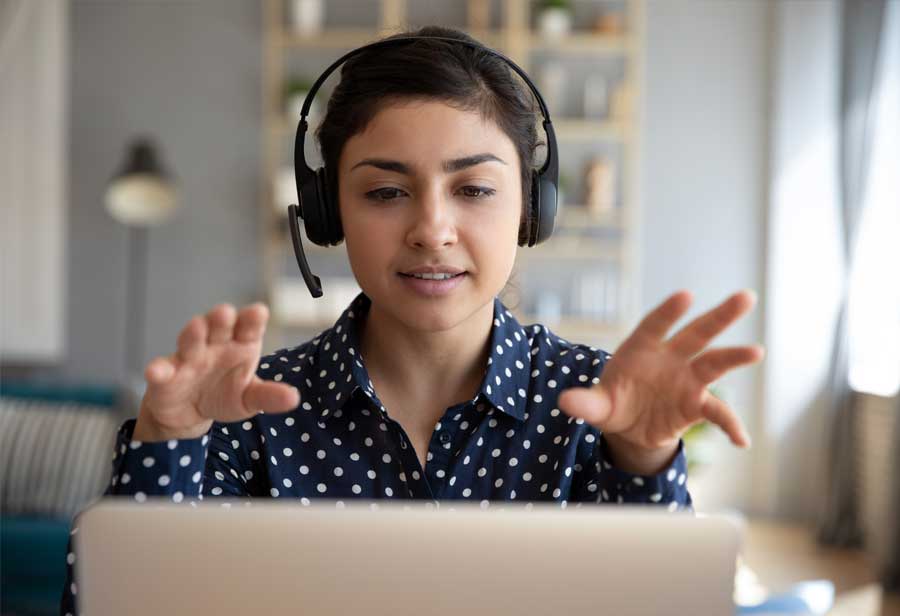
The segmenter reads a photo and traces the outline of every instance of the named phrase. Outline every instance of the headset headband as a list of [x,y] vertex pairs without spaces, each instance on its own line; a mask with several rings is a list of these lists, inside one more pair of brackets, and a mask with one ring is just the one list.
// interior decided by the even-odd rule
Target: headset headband
[[[540,93],[525,72],[513,61],[502,53],[475,42],[447,37],[433,36],[408,36],[383,39],[349,51],[332,63],[316,80],[307,95],[302,106],[299,130],[297,132],[298,142],[308,129],[307,117],[316,93],[329,75],[348,59],[365,51],[394,45],[400,43],[410,43],[422,40],[439,40],[463,45],[495,55],[505,61],[525,82],[537,100],[542,115],[544,119],[542,124],[546,133],[554,138],[548,138],[546,160],[538,172],[542,175],[549,171],[547,175],[555,184],[558,178],[558,164],[555,150],[555,136],[547,107]],[[295,143],[295,153],[304,168],[312,171],[306,163],[304,147],[296,148],[300,143]]]

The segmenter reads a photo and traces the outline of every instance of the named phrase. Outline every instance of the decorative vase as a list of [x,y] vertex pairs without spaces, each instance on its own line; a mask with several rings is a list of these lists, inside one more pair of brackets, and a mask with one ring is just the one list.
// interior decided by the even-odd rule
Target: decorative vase
[[317,34],[321,31],[323,25],[324,11],[324,4],[323,0],[293,0],[291,14],[293,30],[299,35],[309,36]]
[[572,15],[568,9],[557,7],[549,7],[541,10],[538,19],[538,26],[540,34],[546,38],[551,39],[558,39],[564,36],[570,32],[572,27]]

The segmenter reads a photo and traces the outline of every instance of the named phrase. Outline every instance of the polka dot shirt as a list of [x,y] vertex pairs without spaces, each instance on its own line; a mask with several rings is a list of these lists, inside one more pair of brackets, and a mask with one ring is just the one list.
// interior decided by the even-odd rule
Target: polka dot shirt
[[[359,352],[359,324],[371,305],[368,297],[360,293],[332,327],[299,347],[281,349],[261,359],[257,373],[261,378],[289,383],[300,389],[300,407],[286,414],[260,414],[243,422],[216,423],[200,438],[154,443],[131,440],[135,419],[128,419],[119,430],[111,480],[105,495],[129,496],[139,502],[163,495],[177,503],[214,497],[264,497],[297,499],[306,506],[313,499],[384,499],[470,500],[487,507],[490,501],[553,501],[563,507],[572,504],[642,503],[692,511],[683,441],[671,465],[656,475],[634,475],[613,466],[602,433],[582,420],[570,417],[555,406],[559,393],[569,387],[595,385],[610,355],[599,349],[566,341],[541,325],[522,327],[498,299],[494,299],[494,317],[486,375],[475,398],[447,409],[433,429],[423,469],[406,432],[379,400]],[[68,557],[69,578],[64,589],[61,614],[75,613],[74,554],[70,546]]]

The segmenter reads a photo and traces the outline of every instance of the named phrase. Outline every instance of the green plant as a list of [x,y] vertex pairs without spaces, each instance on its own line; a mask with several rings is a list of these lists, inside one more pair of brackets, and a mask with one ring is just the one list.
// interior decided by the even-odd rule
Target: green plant
[[[714,425],[705,420],[694,424],[682,435],[688,464],[688,475],[695,469],[711,462],[709,447],[707,441],[709,436],[714,429]],[[723,394],[721,389],[711,385],[708,389],[710,394],[718,398],[723,399]]]
[[540,3],[540,9],[561,9],[571,11],[572,6],[570,0],[542,0]]
[[284,85],[284,95],[286,100],[297,94],[309,92],[312,88],[313,82],[312,80],[304,77],[294,77],[287,80]]

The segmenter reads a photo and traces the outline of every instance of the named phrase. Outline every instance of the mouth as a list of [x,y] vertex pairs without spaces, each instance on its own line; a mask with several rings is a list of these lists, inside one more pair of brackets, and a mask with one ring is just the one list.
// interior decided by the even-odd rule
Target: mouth
[[401,276],[423,280],[435,280],[439,281],[448,280],[465,275],[467,272],[460,268],[447,265],[425,265],[398,272]]
[[467,273],[464,271],[456,273],[443,272],[433,273],[426,272],[420,273],[406,273],[400,272],[399,275],[404,277],[425,280],[432,280],[443,281],[463,276]]
[[463,284],[463,280],[468,276],[467,271],[449,266],[425,266],[398,273],[404,287],[417,295],[432,298],[448,295]]

